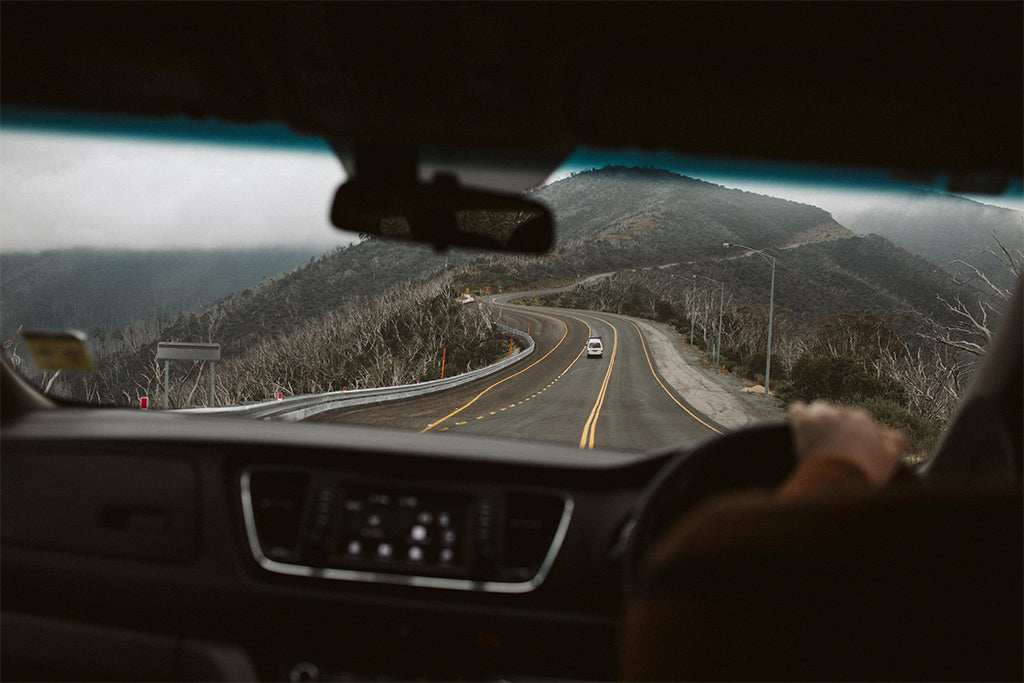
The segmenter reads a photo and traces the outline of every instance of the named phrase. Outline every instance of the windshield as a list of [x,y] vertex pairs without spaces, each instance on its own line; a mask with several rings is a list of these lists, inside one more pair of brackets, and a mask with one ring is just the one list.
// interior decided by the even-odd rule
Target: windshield
[[[1007,196],[968,198],[893,182],[886,174],[737,164],[656,154],[580,150],[527,196],[549,207],[556,221],[557,247],[547,256],[529,257],[453,249],[446,252],[341,232],[328,223],[329,198],[347,176],[325,143],[258,129],[227,135],[121,137],[104,130],[60,131],[6,125],[1,133],[2,338],[5,351],[22,373],[51,395],[77,402],[151,410],[189,411],[251,419],[267,418],[550,441],[588,448],[649,452],[693,444],[731,430],[781,418],[788,402],[821,399],[864,407],[885,423],[907,432],[915,459],[935,444],[988,340],[1020,268],[1024,229],[1019,183]],[[29,348],[40,332],[80,331],[94,368],[43,366]]]

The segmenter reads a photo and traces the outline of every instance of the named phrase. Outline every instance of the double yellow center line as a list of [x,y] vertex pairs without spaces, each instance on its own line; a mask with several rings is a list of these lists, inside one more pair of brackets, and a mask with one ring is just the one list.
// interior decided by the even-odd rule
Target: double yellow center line
[[608,386],[613,369],[615,361],[617,349],[617,329],[612,324],[613,338],[613,343],[611,357],[596,401],[587,420],[580,440],[579,447],[592,449],[594,445],[597,421],[604,402]]

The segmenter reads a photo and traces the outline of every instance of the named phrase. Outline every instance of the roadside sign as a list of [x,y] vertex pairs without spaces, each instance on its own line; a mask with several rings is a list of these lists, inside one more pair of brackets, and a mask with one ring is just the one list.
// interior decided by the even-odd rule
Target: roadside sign
[[170,362],[176,360],[182,360],[203,361],[209,363],[210,375],[209,400],[208,405],[212,408],[215,404],[215,363],[221,359],[221,349],[219,343],[183,342],[158,342],[156,359],[164,361],[164,394],[163,405],[164,409],[169,409],[170,366]]
[[23,338],[34,363],[40,370],[67,370],[88,371],[94,367],[87,346],[87,338],[85,334],[77,330],[58,332],[24,331]]
[[217,361],[221,360],[221,349],[219,343],[177,342],[158,342],[157,359],[162,360],[182,360]]

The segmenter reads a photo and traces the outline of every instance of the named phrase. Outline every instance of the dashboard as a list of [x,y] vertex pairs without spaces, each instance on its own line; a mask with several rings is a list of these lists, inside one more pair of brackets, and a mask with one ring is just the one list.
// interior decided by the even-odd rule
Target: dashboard
[[622,582],[616,546],[636,499],[666,459],[536,444],[522,450],[515,441],[412,434],[338,426],[300,425],[101,409],[36,411],[5,422],[2,446],[4,631],[15,628],[26,637],[5,636],[4,673],[114,679],[228,677],[288,680],[614,678]]

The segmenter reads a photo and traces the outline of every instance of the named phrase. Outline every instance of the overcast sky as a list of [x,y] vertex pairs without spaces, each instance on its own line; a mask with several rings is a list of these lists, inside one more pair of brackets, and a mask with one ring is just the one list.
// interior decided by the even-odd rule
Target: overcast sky
[[[340,165],[326,147],[322,153],[271,147],[247,148],[123,138],[102,138],[0,129],[0,250],[7,252],[79,247],[150,249],[175,248],[243,248],[280,245],[306,245],[325,250],[352,240],[329,224],[328,211],[335,190],[345,177]],[[798,173],[784,169],[768,177],[757,167],[738,168],[662,155],[639,155],[627,152],[610,156],[599,153],[576,153],[552,179],[592,166],[593,162],[659,166],[723,185],[820,206],[838,214],[852,202],[864,202],[863,190],[836,190],[836,183],[866,185],[869,191],[877,190],[870,176],[821,176],[822,183],[809,183],[806,169]],[[1010,196],[974,198],[983,202],[1024,211],[1024,202],[1019,185]]]
[[329,204],[345,175],[338,161],[327,151],[321,153],[272,148],[243,148],[215,145],[200,146],[180,142],[0,131],[0,250],[9,251],[80,247],[123,247],[135,249],[186,248],[238,248],[280,245],[310,245],[327,249],[351,240],[328,223]]

